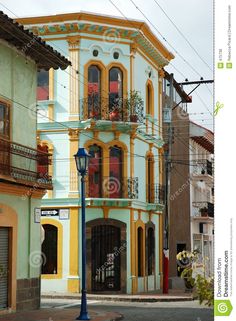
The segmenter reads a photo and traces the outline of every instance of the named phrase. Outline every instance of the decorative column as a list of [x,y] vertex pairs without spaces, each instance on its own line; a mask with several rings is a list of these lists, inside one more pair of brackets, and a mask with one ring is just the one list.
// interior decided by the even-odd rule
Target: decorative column
[[158,105],[158,110],[159,118],[158,116],[159,124],[159,138],[162,138],[162,132],[163,134],[162,127],[162,121],[163,103],[162,97],[163,95],[163,79],[165,75],[165,73],[163,69],[160,69],[158,72]]
[[54,120],[54,70],[52,67],[49,71],[49,97],[48,112],[49,122],[55,121]]
[[79,143],[79,130],[75,130],[69,129],[68,133],[69,137],[70,145],[70,178],[69,189],[69,193],[68,197],[73,198],[77,198],[79,197],[78,186],[78,177],[76,165],[74,160],[74,156],[76,153],[78,149]]
[[69,60],[70,60],[72,64],[73,65],[69,67],[70,69],[69,74],[70,72],[69,87],[69,104],[70,102],[69,111],[69,120],[79,120],[80,116],[80,104],[79,100],[80,96],[80,85],[79,78],[80,78],[79,69],[80,69],[79,62],[80,37],[78,36],[72,36],[67,38],[69,49]]
[[130,46],[130,89],[131,91],[134,90],[134,61],[137,50],[137,45],[136,43],[132,43]]

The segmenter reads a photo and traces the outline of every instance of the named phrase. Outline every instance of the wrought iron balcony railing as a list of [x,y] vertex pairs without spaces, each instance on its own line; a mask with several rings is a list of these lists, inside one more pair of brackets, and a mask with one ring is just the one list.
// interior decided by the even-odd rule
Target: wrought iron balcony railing
[[38,188],[52,189],[52,180],[48,173],[48,167],[51,162],[51,155],[37,150],[2,138],[0,138],[0,173],[2,180],[10,180],[20,184],[33,185],[37,184]]
[[165,201],[165,191],[164,186],[163,186],[159,184],[150,184],[152,185],[147,185],[146,194],[147,192],[147,202],[150,203],[156,204],[160,204],[164,205]]
[[130,178],[122,178],[122,179],[115,177],[104,177],[95,181],[94,182],[94,177],[88,177],[87,186],[87,198],[108,198],[115,199],[119,198],[132,199],[138,199],[139,190],[138,185],[138,177]]
[[93,95],[88,97],[81,100],[81,108],[82,114],[81,116],[83,120],[90,119],[99,120],[120,121],[125,122],[129,122],[142,123],[144,119],[144,107],[142,103],[136,102],[132,105],[128,98],[116,98],[112,97],[108,98],[103,98],[97,95]]
[[192,167],[193,169],[193,174],[196,175],[206,175],[213,176],[213,163],[207,160],[195,160],[193,163],[194,166]]
[[209,202],[194,202],[192,203],[193,209],[193,216],[198,217],[214,217],[214,204]]

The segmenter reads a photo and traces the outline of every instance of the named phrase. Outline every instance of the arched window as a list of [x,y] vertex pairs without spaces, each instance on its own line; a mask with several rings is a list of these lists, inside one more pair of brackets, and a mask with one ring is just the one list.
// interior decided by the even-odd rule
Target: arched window
[[37,100],[41,101],[42,100],[48,100],[49,98],[49,71],[41,70],[37,73]]
[[88,69],[88,118],[100,119],[101,117],[101,72],[98,66],[94,65],[91,65]]
[[154,229],[151,227],[148,228],[147,237],[147,269],[148,275],[154,275],[155,273],[155,242]]
[[142,227],[139,227],[137,231],[137,243],[138,259],[138,275],[139,277],[144,276],[143,261],[143,231]]
[[44,145],[39,145],[37,146],[38,154],[37,169],[38,176],[46,179],[49,175],[49,165],[50,165],[49,150],[48,146],[46,144]]
[[153,116],[153,88],[151,84],[149,83],[148,82],[146,89],[146,113]]
[[123,93],[123,73],[120,68],[116,67],[114,67],[109,70],[109,108],[110,116],[113,112],[112,117],[113,119],[110,120],[120,120],[122,116],[122,109],[123,101],[122,103]]
[[42,244],[42,257],[43,255],[42,262],[43,262],[42,267],[42,274],[57,274],[58,270],[58,258],[57,254],[58,242],[58,230],[56,226],[49,224],[44,224],[43,226],[45,235],[44,240]]
[[109,180],[108,193],[110,198],[121,198],[122,196],[122,187],[123,159],[123,152],[121,148],[117,146],[111,146],[109,152],[109,160],[110,158],[109,167]]
[[154,182],[154,162],[153,158],[149,156],[147,159],[147,202],[149,203],[153,203],[154,201],[154,195],[155,191]]
[[88,171],[89,183],[89,192],[88,190],[89,197],[96,198],[102,197],[102,148],[95,144],[89,147],[89,153],[92,157],[90,158]]

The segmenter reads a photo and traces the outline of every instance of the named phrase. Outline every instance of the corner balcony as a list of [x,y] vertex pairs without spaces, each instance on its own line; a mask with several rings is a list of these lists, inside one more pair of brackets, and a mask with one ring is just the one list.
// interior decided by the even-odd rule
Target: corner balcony
[[209,202],[193,202],[192,205],[192,216],[195,218],[214,218],[214,204]]
[[48,167],[51,163],[51,155],[47,153],[4,139],[0,137],[0,181],[12,183],[22,185],[32,186],[35,188],[48,189],[52,189],[52,180],[48,173]]
[[90,97],[82,99],[81,102],[82,116],[82,120],[92,119],[96,121],[102,120],[114,122],[121,122],[142,123],[144,122],[143,104],[138,102],[131,104],[128,98],[111,98],[106,99],[95,95]]
[[88,176],[86,184],[86,200],[87,204],[99,206],[112,206],[125,207],[129,205],[132,200],[138,199],[139,195],[139,190],[138,177],[119,178],[115,177],[105,177],[101,178],[96,181]]
[[191,177],[194,182],[203,181],[207,184],[212,187],[214,183],[213,173],[214,175],[213,167],[213,163],[207,160],[195,160],[193,163]]

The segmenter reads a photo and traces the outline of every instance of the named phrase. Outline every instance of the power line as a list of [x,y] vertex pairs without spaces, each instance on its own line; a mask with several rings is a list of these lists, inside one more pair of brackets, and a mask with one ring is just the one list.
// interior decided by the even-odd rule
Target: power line
[[156,3],[156,4],[161,10],[167,18],[172,24],[179,33],[185,40],[189,45],[195,53],[200,59],[208,68],[212,73],[213,71],[213,70],[208,64],[200,55],[196,49],[194,47],[183,33],[174,22],[173,19],[172,20],[161,6],[156,0],[153,1]]
[[163,39],[175,52],[195,73],[201,77],[203,76],[183,57],[183,55],[178,52],[170,43],[161,33],[157,28],[147,16],[147,15],[143,13],[143,12],[137,5],[133,0],[130,0],[130,1],[136,8],[145,18],[152,26],[158,33]]

